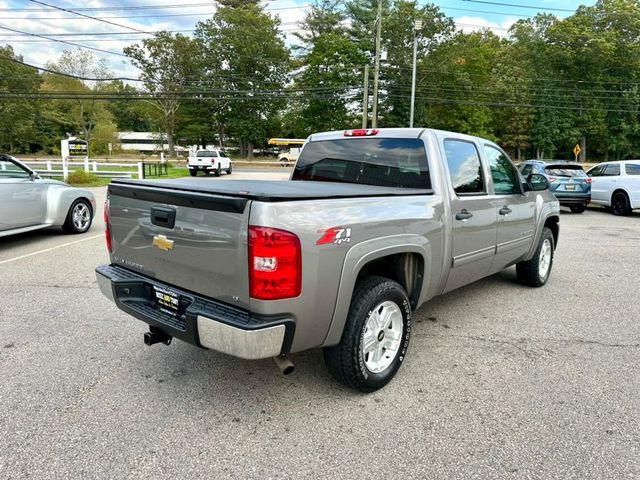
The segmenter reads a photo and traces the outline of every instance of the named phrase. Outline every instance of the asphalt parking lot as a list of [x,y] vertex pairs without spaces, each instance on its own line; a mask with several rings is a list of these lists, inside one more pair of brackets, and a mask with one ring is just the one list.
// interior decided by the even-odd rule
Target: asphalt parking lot
[[[171,346],[144,347],[142,338],[147,326],[119,311],[99,293],[92,270],[107,259],[100,213],[90,231],[82,236],[67,236],[53,230],[0,239],[0,478],[373,478],[602,478],[640,478],[640,214],[620,218],[595,208],[580,215],[562,213],[560,242],[551,279],[542,290],[516,285],[514,268],[431,301],[416,312],[409,355],[397,378],[383,390],[365,396],[337,385],[327,374],[319,350],[295,355],[296,373],[283,377],[271,360],[247,362],[175,341]],[[105,188],[94,190],[101,206]]]

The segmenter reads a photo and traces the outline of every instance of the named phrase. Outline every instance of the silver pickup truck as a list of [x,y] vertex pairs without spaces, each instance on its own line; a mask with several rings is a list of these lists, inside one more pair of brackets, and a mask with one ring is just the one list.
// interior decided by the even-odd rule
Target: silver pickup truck
[[293,370],[288,354],[322,347],[327,368],[338,381],[363,391],[373,391],[390,382],[406,356],[410,337],[412,312],[429,299],[515,265],[519,282],[536,287],[544,285],[549,277],[559,233],[559,206],[544,176],[533,175],[523,180],[504,151],[490,141],[455,133],[426,129],[373,129],[312,134],[304,146],[289,181],[219,181],[190,179],[162,181],[114,180],[109,186],[105,212],[107,244],[111,263],[95,269],[101,291],[121,309],[151,326],[144,338],[146,344],[169,343],[174,337],[192,344],[249,360],[273,357],[285,373]]

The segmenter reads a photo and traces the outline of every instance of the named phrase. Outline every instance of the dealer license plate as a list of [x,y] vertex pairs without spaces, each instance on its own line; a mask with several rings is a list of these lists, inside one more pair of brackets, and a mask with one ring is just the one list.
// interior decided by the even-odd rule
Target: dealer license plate
[[179,313],[180,303],[180,295],[177,293],[165,288],[158,286],[153,285],[155,300],[156,304],[158,308],[164,312],[177,316],[180,312]]

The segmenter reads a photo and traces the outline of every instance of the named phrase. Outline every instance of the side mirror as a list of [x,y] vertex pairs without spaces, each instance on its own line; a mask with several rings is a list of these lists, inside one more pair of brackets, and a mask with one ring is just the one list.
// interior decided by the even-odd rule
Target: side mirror
[[549,184],[548,180],[544,175],[538,174],[533,174],[533,173],[528,176],[525,186],[527,191],[541,191],[549,189]]

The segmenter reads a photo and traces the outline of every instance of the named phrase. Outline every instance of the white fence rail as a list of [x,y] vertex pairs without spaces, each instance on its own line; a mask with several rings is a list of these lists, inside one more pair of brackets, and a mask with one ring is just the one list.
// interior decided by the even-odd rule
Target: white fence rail
[[[39,162],[33,161],[27,161],[23,162],[41,176],[46,177],[59,177],[66,178],[70,170],[74,167],[80,166],[84,171],[92,173],[99,177],[118,178],[144,178],[144,162],[128,163],[100,163],[95,161],[69,162],[55,161],[48,160]],[[121,168],[126,168],[130,170],[109,170],[109,168],[113,169],[114,167]]]

